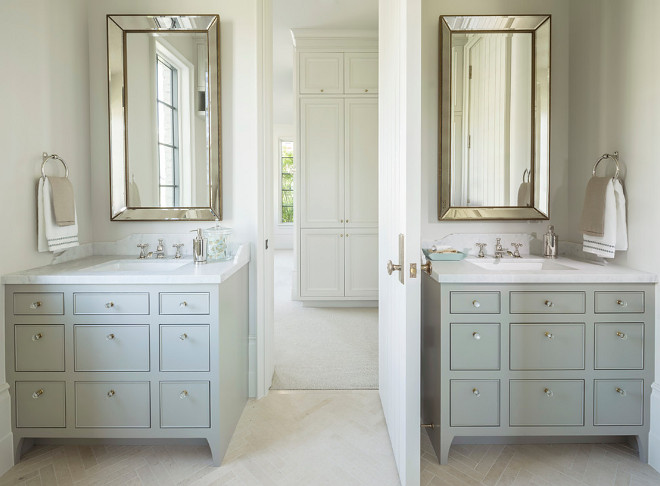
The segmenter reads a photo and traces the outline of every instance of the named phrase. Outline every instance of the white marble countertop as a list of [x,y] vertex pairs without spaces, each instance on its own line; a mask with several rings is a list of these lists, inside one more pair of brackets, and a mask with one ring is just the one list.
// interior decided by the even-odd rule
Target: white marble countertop
[[[145,270],[117,271],[99,271],[92,268],[105,263],[118,260],[124,261],[139,262],[134,255],[128,256],[109,255],[103,256],[93,256],[58,264],[44,266],[32,269],[17,272],[2,276],[2,283],[7,285],[24,284],[218,284],[225,281],[250,261],[250,245],[244,244],[238,247],[232,260],[195,265],[190,258],[175,260],[171,258],[164,260],[151,259],[143,262]],[[173,262],[180,262],[184,264],[173,270],[159,268],[159,264],[164,263],[168,265]]]
[[[561,257],[556,259],[546,260],[533,256],[525,256],[521,261],[538,261],[543,260],[547,267],[570,267],[566,269],[520,270],[491,270],[480,267],[470,262],[471,258],[456,262],[448,261],[432,261],[432,278],[441,283],[658,283],[657,275],[612,264],[604,265]],[[509,256],[501,261],[505,263],[513,260]]]

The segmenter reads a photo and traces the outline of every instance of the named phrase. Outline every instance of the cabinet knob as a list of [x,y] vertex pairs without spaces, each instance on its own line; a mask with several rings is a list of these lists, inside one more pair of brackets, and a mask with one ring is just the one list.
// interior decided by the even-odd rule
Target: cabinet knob
[[344,220],[342,219],[341,218],[340,223],[344,223]]
[[185,301],[183,301],[178,305],[183,308],[188,306],[188,303]]
[[107,392],[107,396],[108,398],[112,398],[115,394],[115,391],[111,389]]
[[109,308],[113,308],[115,304],[113,303],[115,302],[110,301],[105,304],[105,307],[109,309]]
[[189,394],[187,390],[183,390],[180,394],[179,397],[181,399],[185,399],[189,397]]
[[110,341],[115,339],[115,334],[111,333],[106,336],[106,340]]
[[615,390],[620,396],[626,396],[626,391],[619,387],[616,387]]
[[555,338],[553,334],[549,332],[545,332],[544,334],[546,338],[551,339]]
[[368,93],[368,89],[364,89],[365,94],[367,91]]
[[346,218],[345,223],[349,223],[349,220],[347,219]]
[[477,388],[473,388],[472,392],[477,398],[480,397],[480,392]]
[[348,232],[346,235],[347,239],[349,236]]
[[480,333],[475,331],[475,332],[472,333],[473,338],[476,340],[480,340],[481,338],[481,337]]
[[625,307],[627,306],[627,302],[624,300],[619,299],[619,300],[616,301],[617,305],[622,306],[620,307]]
[[36,341],[40,340],[43,336],[43,334],[42,333],[38,333],[32,336],[32,341]]
[[548,300],[547,299],[544,303],[545,306],[549,308],[554,306],[552,305],[554,305],[552,301]]
[[339,236],[343,238],[344,235],[343,234],[339,234],[341,235]]
[[44,390],[42,389],[40,389],[36,391],[32,394],[32,398],[34,399],[37,399],[44,394]]
[[324,89],[320,89],[320,92],[324,92]]
[[185,333],[182,333],[179,337],[179,339],[183,341],[187,339],[188,337],[189,336]]
[[40,308],[42,304],[41,301],[38,301],[31,303],[29,307],[34,310],[35,309]]
[[624,340],[628,337],[627,336],[624,332],[618,331],[617,330],[616,334],[620,339]]
[[551,397],[553,396],[553,392],[549,388],[545,388],[544,391],[544,392],[547,397]]
[[472,303],[473,307],[478,308],[479,308],[481,304],[480,303],[479,301],[475,300]]

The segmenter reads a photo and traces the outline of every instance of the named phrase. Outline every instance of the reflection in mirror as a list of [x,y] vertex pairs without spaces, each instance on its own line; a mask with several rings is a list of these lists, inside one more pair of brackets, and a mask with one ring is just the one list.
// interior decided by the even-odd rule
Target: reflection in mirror
[[126,220],[177,219],[198,220],[221,219],[219,111],[218,16],[131,16],[108,16],[109,90],[110,99],[112,218]]
[[549,170],[549,16],[500,16],[456,17],[441,17],[441,69],[440,198],[439,219],[546,219],[548,214]]

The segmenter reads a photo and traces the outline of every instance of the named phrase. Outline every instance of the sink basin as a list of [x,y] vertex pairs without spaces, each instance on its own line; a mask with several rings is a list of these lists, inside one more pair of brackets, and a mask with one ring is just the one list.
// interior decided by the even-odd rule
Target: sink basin
[[541,258],[511,258],[497,259],[490,257],[484,258],[471,258],[464,260],[486,270],[493,271],[507,272],[514,271],[548,271],[577,270],[569,266],[558,263],[554,261]]
[[139,260],[114,260],[86,268],[84,271],[93,272],[141,272],[154,273],[171,272],[191,262],[188,260]]

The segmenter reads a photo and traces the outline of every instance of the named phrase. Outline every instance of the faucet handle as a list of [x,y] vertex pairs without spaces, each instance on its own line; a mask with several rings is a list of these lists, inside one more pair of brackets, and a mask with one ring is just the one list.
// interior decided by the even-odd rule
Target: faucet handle
[[476,243],[476,247],[477,245],[480,249],[479,248],[478,258],[483,258],[485,257],[484,248],[488,245],[485,243]]
[[182,258],[181,249],[184,245],[183,243],[179,243],[177,244],[173,244],[172,247],[176,248],[176,252],[174,257],[175,259],[179,259]]
[[146,250],[149,246],[149,244],[147,243],[139,243],[141,244],[137,244],[137,247],[141,249],[141,250],[140,254],[138,258],[141,259],[145,259],[146,257]]
[[158,244],[156,250],[160,252],[164,251],[164,245],[163,243],[164,239],[160,238],[158,240]]
[[513,256],[515,258],[521,258],[521,256],[518,249],[524,245],[521,243],[517,243],[513,242],[515,243],[511,243],[511,247],[512,245],[515,249]]

